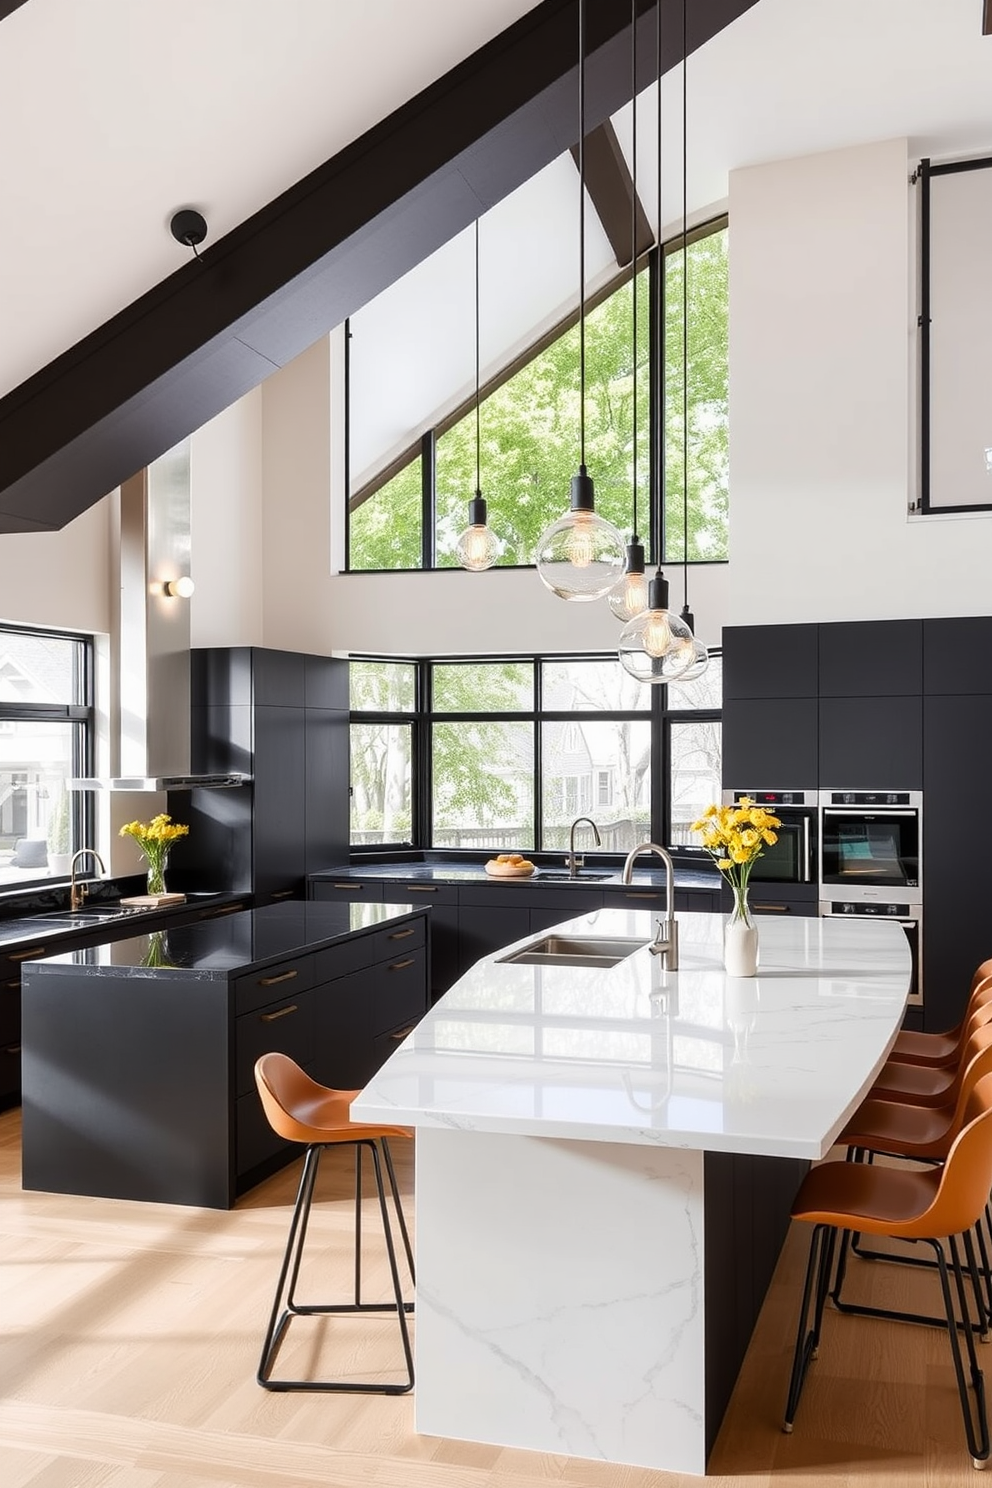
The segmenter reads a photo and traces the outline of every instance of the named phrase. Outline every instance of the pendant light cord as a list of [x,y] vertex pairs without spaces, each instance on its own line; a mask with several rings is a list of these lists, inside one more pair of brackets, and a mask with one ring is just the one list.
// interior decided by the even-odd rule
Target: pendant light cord
[[475,224],[475,411],[476,433],[476,497],[481,496],[481,429],[480,406],[480,276],[479,253],[479,221],[477,217]]
[[631,0],[631,78],[632,100],[631,223],[632,353],[632,453],[633,541],[637,542],[638,522],[638,472],[637,365],[638,355],[637,266],[636,232],[637,224],[637,32],[637,0]]
[[656,488],[656,506],[654,528],[655,554],[659,575],[661,571],[666,489],[666,437],[665,286],[666,267],[663,242],[662,165],[662,87],[663,65],[662,40],[662,6],[660,0],[656,8],[657,133],[657,280],[655,288],[655,355],[658,384],[656,404],[654,460]]
[[682,288],[683,344],[682,353],[683,475],[683,532],[684,606],[688,608],[688,492],[688,302],[687,187],[687,64],[688,57],[687,38],[687,0],[682,1],[682,41],[683,63],[682,112]]
[[578,0],[579,16],[579,66],[578,89],[579,125],[578,158],[579,180],[579,321],[580,455],[580,469],[585,471],[585,0]]

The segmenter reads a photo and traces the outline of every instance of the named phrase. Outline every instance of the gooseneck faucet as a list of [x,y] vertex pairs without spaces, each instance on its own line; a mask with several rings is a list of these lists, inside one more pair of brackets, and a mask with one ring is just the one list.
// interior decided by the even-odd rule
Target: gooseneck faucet
[[601,846],[601,839],[599,831],[595,823],[590,817],[580,816],[573,821],[570,828],[569,841],[569,854],[567,860],[570,877],[574,878],[578,876],[579,859],[576,854],[575,845],[575,838],[576,828],[585,821],[592,829],[596,847]]
[[651,852],[655,853],[663,859],[666,869],[666,911],[667,919],[658,921],[658,931],[649,951],[664,956],[663,964],[668,970],[677,971],[679,966],[678,945],[678,925],[675,917],[674,902],[674,866],[671,856],[665,848],[652,842],[638,844],[627,856],[620,881],[627,886],[631,883],[634,863],[640,855]]
[[70,867],[70,910],[74,912],[79,910],[82,906],[87,894],[87,884],[76,882],[76,869],[77,861],[82,857],[88,855],[95,859],[99,866],[101,872],[105,877],[106,871],[105,864],[97,851],[88,847],[82,847],[73,854]]

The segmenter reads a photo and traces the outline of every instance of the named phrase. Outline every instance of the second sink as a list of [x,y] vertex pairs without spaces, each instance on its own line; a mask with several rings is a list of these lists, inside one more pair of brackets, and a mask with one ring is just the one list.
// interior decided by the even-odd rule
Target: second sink
[[501,962],[540,965],[562,965],[610,968],[647,944],[647,940],[624,938],[601,938],[561,935],[550,935],[497,959]]

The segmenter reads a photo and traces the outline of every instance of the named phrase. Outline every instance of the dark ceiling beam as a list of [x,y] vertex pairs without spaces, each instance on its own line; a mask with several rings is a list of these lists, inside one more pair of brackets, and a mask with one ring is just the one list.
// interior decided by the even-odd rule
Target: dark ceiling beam
[[992,0],[984,0],[983,7],[983,22],[982,27],[983,31],[983,35],[992,35]]
[[27,1],[25,0],[0,0],[0,22]]
[[[0,531],[46,530],[62,526],[283,366],[576,142],[577,0],[548,0],[362,136],[0,400]],[[586,125],[593,129],[630,98],[629,9],[613,0],[587,0]],[[692,0],[688,46],[691,52],[752,6],[757,0]],[[662,0],[663,69],[680,62],[682,0]],[[644,0],[638,43],[646,83],[653,77],[655,21],[653,0]]]
[[[608,119],[586,137],[583,163],[585,184],[589,197],[609,241],[619,268],[628,265],[634,256],[641,257],[654,243],[654,233],[639,199],[634,203],[633,181],[612,123]],[[631,252],[632,205],[635,219],[636,255]],[[576,144],[570,151],[578,164],[578,148]]]

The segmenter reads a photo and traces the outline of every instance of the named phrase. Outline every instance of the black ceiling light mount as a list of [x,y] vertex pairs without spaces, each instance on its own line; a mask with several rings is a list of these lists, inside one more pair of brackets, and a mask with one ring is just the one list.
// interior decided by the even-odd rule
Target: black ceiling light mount
[[178,242],[192,249],[195,256],[199,259],[198,246],[207,238],[207,222],[201,213],[191,208],[183,208],[174,214],[170,222],[170,229],[173,236]]

